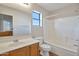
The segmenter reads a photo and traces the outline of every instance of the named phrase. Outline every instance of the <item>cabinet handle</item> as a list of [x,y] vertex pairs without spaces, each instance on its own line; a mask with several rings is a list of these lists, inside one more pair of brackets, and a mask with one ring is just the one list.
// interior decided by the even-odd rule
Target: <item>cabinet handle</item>
[[75,44],[73,45],[77,47],[79,46],[79,45]]

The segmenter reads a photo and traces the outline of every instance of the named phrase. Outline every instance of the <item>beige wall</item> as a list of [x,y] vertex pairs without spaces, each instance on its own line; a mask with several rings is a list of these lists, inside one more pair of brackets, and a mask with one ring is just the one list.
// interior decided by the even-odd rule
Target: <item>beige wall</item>
[[[50,14],[50,12],[48,11],[36,4],[32,4],[32,10],[35,10],[41,13],[42,13],[43,17],[43,21],[44,19],[44,18]],[[39,36],[43,36],[43,27],[36,26],[32,26],[32,36],[39,37]]]
[[3,14],[9,15],[13,16],[13,35],[24,35],[30,33],[31,33],[31,16],[30,16],[26,13],[13,9],[12,9],[8,7],[2,6],[0,4],[0,13]]
[[[20,35],[24,34],[28,33],[27,34],[32,32],[32,35],[37,36],[43,36],[43,32],[41,27],[31,26],[32,24],[31,25],[32,19],[32,15],[27,13],[25,13],[21,11],[7,7],[3,6],[0,5],[0,13],[10,15],[14,16],[13,17],[13,26],[14,30],[12,31],[14,31],[14,35],[18,35],[22,34]],[[32,10],[35,10],[41,12],[43,15],[43,20],[44,18],[44,17],[50,14],[48,11],[36,4],[32,4],[31,7],[30,13],[32,13]],[[21,28],[26,27],[24,29]],[[28,30],[25,32],[26,29]],[[28,27],[28,29],[26,28],[27,27]],[[32,29],[32,30],[31,31],[31,29]]]
[[[65,49],[68,49],[69,50],[70,49],[71,51],[75,51],[77,48],[75,48],[75,47],[71,46],[73,42],[71,42],[71,40],[70,41],[68,41],[68,44],[67,41],[64,40],[64,39],[61,39],[61,37],[56,35],[58,33],[55,31],[55,29],[54,29],[54,20],[61,18],[63,19],[63,17],[76,16],[76,15],[79,15],[79,5],[78,4],[72,5],[63,8],[64,8],[57,10],[53,12],[52,16],[50,16],[49,17],[45,19],[45,21],[44,21],[44,39],[45,39],[45,41],[48,41],[49,42],[49,44],[55,45],[57,48],[55,49],[55,53],[59,54],[59,55],[63,55],[63,52],[65,55],[68,55],[69,53],[66,54],[65,53],[64,51],[66,51]],[[56,49],[59,50],[59,53],[58,52],[56,52]],[[53,50],[54,49],[54,47],[52,47],[52,51],[54,52]],[[67,43],[67,45],[64,44],[64,43]],[[62,52],[61,49],[64,49]],[[55,16],[53,16],[54,14]],[[70,43],[70,45],[68,45]],[[60,52],[61,54],[59,54]],[[60,48],[62,48],[60,49]]]

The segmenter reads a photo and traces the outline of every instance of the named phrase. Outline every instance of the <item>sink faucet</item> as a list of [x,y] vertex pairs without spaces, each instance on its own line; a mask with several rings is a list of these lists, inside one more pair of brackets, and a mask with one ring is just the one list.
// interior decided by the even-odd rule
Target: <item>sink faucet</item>
[[13,36],[13,42],[18,42],[19,40],[15,37],[17,36]]
[[17,42],[20,41],[16,39],[14,40],[13,41],[13,42]]

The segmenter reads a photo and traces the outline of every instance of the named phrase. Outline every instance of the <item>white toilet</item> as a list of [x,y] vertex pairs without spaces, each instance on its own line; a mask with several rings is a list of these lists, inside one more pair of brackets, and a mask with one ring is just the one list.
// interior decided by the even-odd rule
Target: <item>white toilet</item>
[[42,37],[36,37],[35,39],[40,41],[40,51],[41,49],[40,54],[43,56],[49,56],[49,51],[51,50],[51,46],[47,44],[44,43],[44,41]]
[[51,46],[47,44],[44,44],[40,45],[41,50],[40,54],[44,56],[49,56],[49,51],[51,50]]

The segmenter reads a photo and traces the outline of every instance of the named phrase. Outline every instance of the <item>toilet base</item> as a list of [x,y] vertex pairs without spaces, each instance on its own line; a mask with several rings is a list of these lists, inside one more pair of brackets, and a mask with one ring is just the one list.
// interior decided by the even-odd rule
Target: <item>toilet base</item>
[[49,51],[42,51],[39,53],[43,56],[49,56]]

